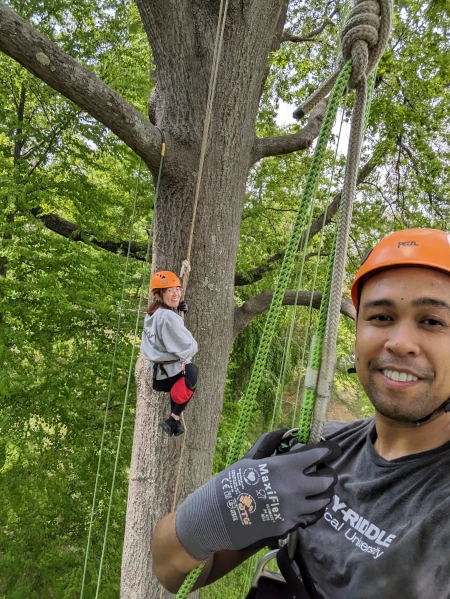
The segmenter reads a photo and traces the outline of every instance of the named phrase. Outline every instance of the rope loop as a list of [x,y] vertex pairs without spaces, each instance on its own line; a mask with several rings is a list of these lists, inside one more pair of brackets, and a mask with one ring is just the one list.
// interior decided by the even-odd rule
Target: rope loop
[[352,59],[353,63],[352,74],[349,83],[349,87],[354,88],[361,78],[366,76],[369,62],[369,54],[377,44],[379,35],[380,20],[379,16],[380,8],[378,1],[366,0],[359,0],[353,8],[343,29],[341,38],[342,44],[342,53],[345,61]]
[[180,274],[180,279],[181,277],[182,279],[186,272],[187,273],[189,274],[191,270],[191,266],[189,260],[183,260],[181,269]]
[[355,88],[360,80],[367,77],[380,60],[389,36],[392,18],[392,0],[356,0],[342,31],[341,37],[343,61],[347,61],[352,58],[353,69],[349,84],[349,88]]
[[341,37],[342,53],[337,70],[308,98],[294,111],[294,118],[299,119],[310,112],[330,91],[344,65],[351,60],[352,72],[348,87],[354,89],[362,79],[366,79],[375,68],[382,56],[388,40],[392,24],[393,0],[355,0],[355,4],[344,25]]

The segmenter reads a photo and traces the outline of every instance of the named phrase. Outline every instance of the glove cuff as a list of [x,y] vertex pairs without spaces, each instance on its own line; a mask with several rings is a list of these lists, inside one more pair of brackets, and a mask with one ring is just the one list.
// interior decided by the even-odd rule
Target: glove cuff
[[230,549],[234,548],[225,527],[219,506],[215,485],[213,480],[205,484],[187,498],[178,508],[175,517],[175,535],[183,548],[194,560],[205,561],[215,552],[222,549]]

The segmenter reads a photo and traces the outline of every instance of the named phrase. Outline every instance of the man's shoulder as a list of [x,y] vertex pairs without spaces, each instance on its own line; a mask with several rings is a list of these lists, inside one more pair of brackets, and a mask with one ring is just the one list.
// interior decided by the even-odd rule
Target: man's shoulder
[[324,424],[323,437],[328,440],[334,440],[339,441],[339,439],[345,438],[351,436],[355,436],[366,435],[373,425],[375,419],[371,418],[345,422],[337,421],[330,421]]

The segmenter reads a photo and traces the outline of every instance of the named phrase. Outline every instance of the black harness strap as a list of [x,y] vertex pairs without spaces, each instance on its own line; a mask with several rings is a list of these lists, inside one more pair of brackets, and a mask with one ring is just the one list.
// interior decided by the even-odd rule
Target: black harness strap
[[246,597],[246,599],[296,599],[286,584],[275,581],[263,576],[262,575],[258,582],[258,588],[252,587]]
[[298,539],[293,561],[289,556],[287,544],[278,551],[277,558],[277,562],[281,572],[288,586],[292,591],[297,599],[322,599],[316,588],[305,561],[301,553]]

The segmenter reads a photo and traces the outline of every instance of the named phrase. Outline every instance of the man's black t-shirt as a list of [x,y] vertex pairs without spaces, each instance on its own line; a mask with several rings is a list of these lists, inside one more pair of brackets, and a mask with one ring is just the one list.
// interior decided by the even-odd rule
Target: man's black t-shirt
[[327,599],[448,599],[450,595],[450,442],[434,450],[386,461],[375,452],[373,445],[376,435],[374,419],[348,423],[327,423],[323,435],[338,442],[342,449],[342,455],[333,465],[338,475],[335,495],[323,518],[314,525],[300,532],[302,553],[319,593]]

